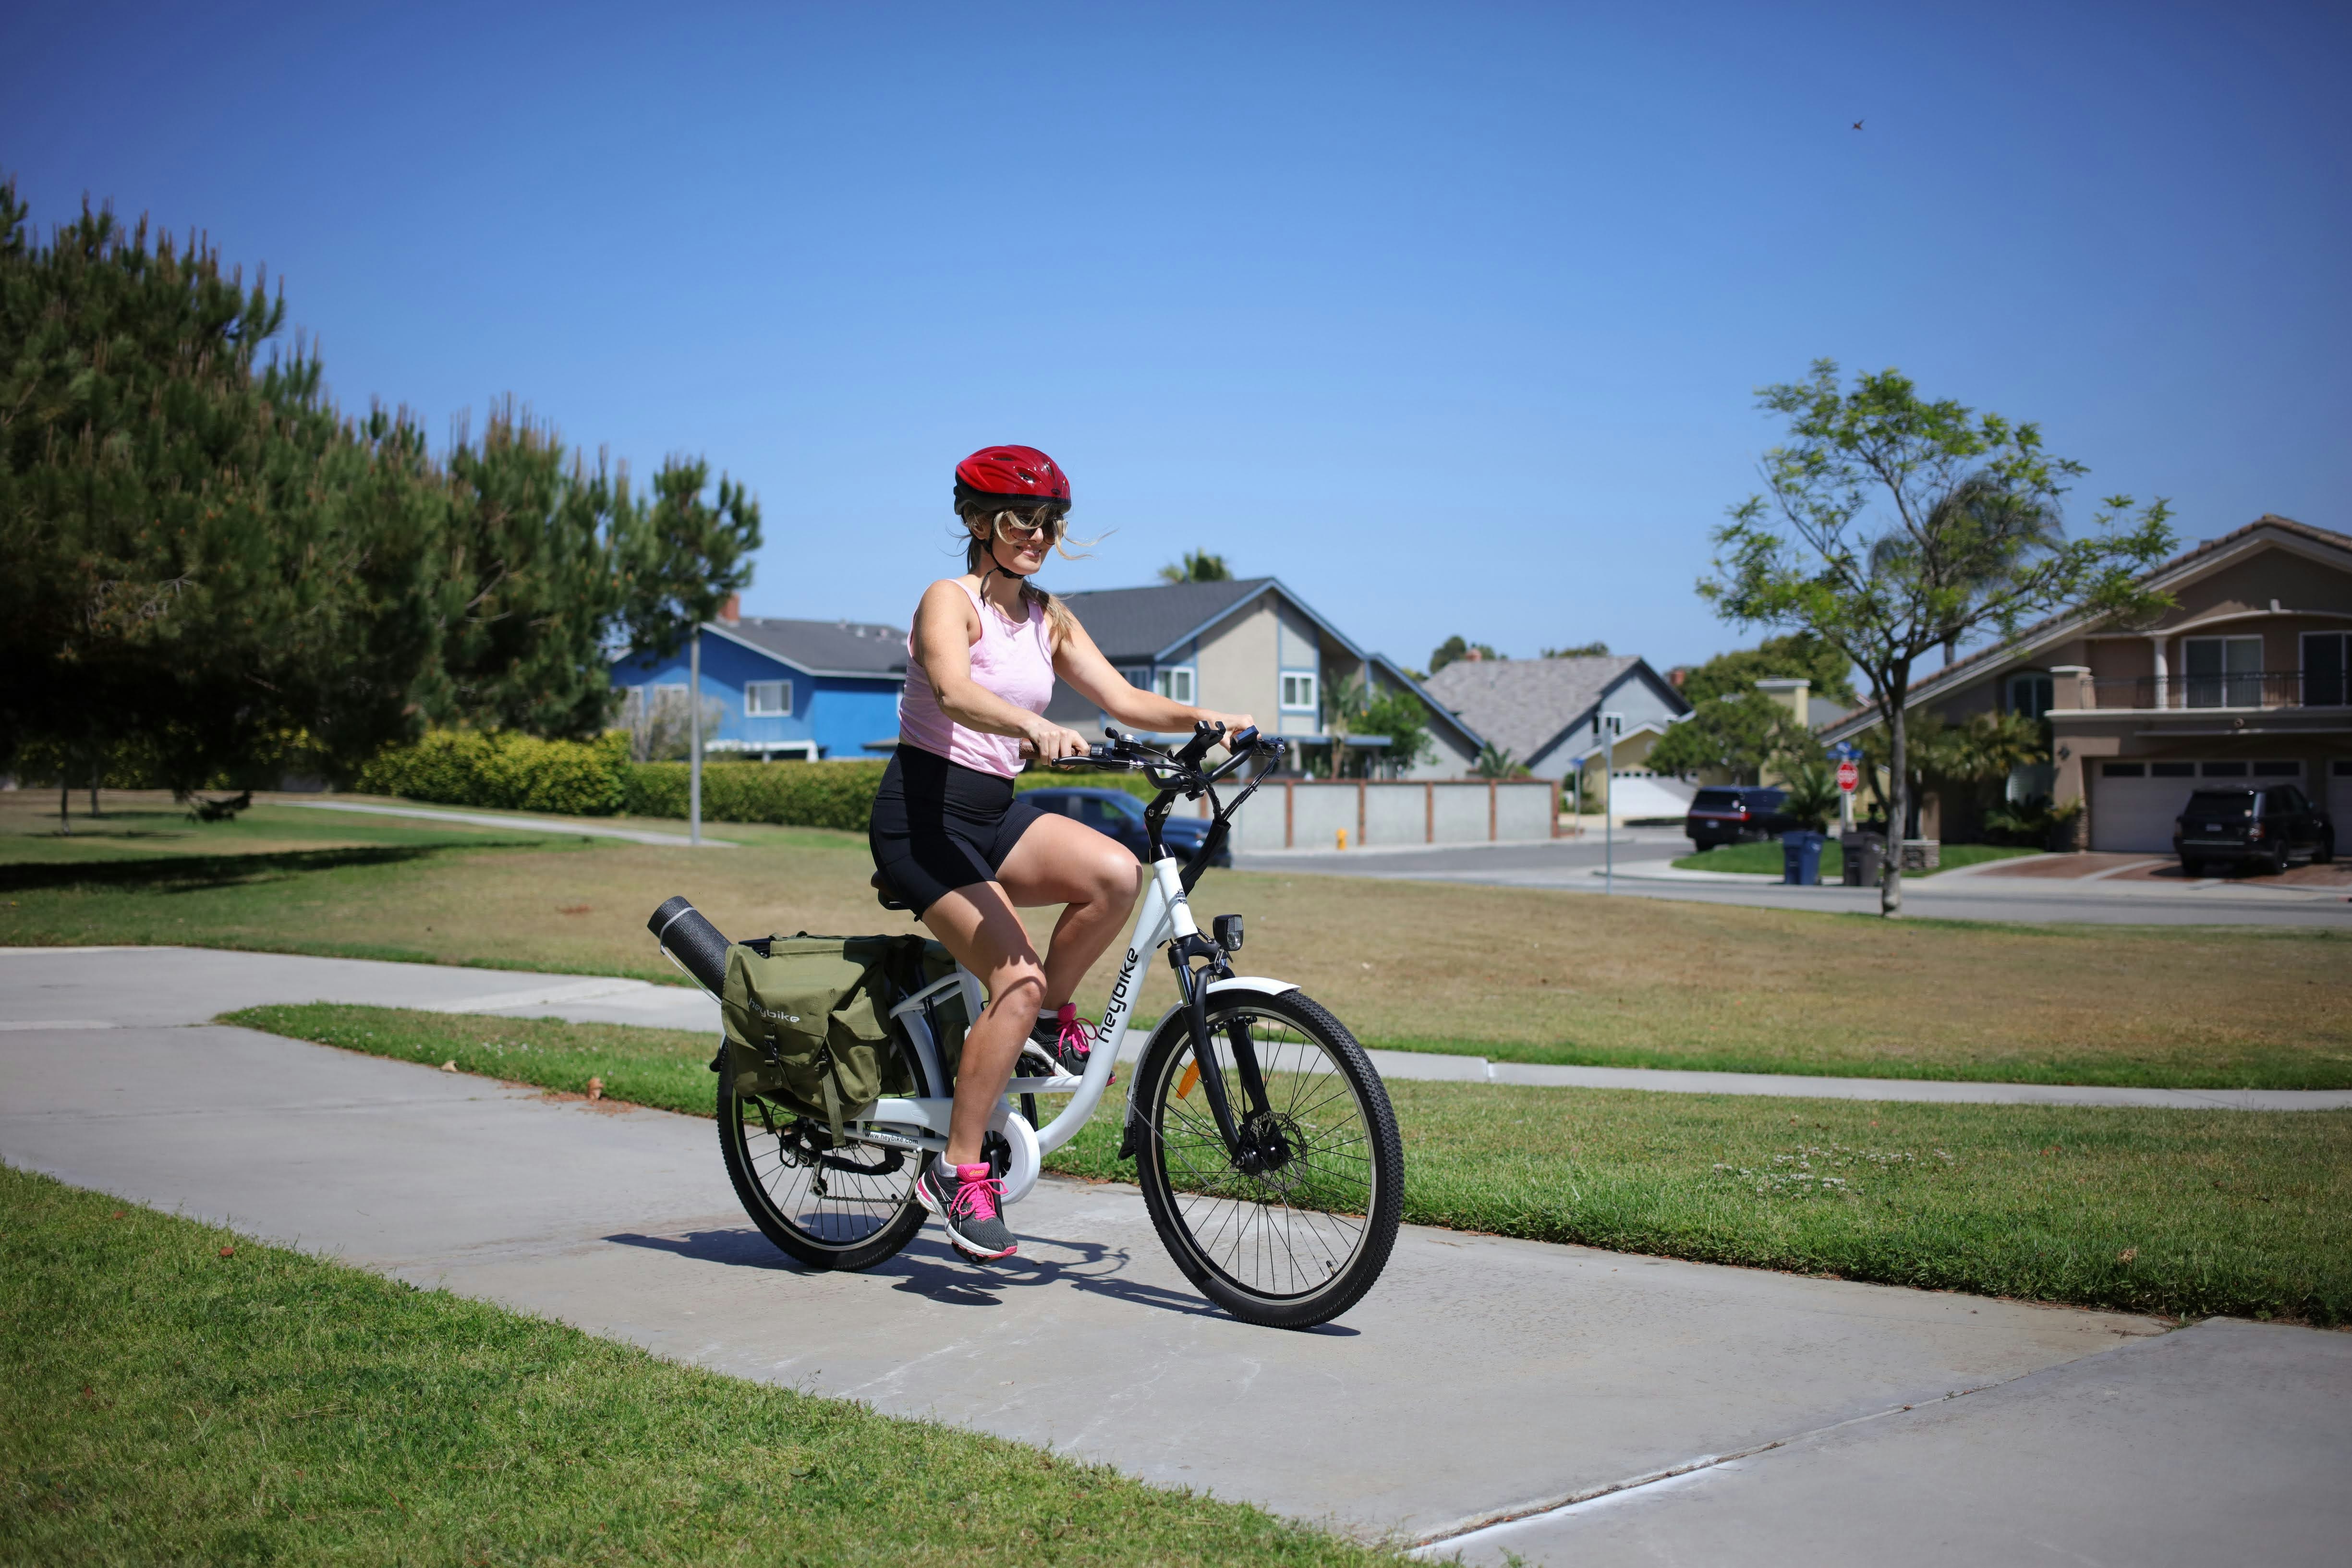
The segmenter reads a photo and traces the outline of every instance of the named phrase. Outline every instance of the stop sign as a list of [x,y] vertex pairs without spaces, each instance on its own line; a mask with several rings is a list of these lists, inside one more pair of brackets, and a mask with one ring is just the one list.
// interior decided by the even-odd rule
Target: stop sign
[[1859,787],[1860,776],[1858,766],[1850,759],[1839,763],[1836,772],[1837,784],[1841,790],[1849,794],[1855,792]]

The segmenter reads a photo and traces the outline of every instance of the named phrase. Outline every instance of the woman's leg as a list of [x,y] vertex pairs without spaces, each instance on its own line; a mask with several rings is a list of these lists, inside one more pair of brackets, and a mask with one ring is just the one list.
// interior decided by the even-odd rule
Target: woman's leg
[[1043,966],[1044,989],[1040,1005],[1048,1011],[1070,1001],[1087,971],[1119,935],[1134,907],[1146,870],[1125,846],[1068,817],[1040,816],[1024,831],[999,869],[999,883],[1012,904],[1025,907],[1060,903],[1067,906],[1055,926]]
[[978,1163],[987,1124],[1028,1039],[1045,994],[1044,970],[1004,888],[992,881],[959,888],[937,899],[922,914],[921,921],[965,968],[982,980],[991,997],[982,1016],[967,1029],[961,1055],[946,1159],[950,1165]]

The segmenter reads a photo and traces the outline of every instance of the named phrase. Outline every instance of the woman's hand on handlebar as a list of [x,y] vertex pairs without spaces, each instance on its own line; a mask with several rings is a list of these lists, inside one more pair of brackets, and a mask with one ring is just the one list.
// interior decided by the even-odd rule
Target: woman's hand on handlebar
[[1201,710],[1196,711],[1200,721],[1223,725],[1225,734],[1229,736],[1254,726],[1254,719],[1247,713],[1227,713]]
[[1046,721],[1040,717],[1028,727],[1023,737],[1023,752],[1050,764],[1066,758],[1087,758],[1089,754],[1089,742],[1076,731]]

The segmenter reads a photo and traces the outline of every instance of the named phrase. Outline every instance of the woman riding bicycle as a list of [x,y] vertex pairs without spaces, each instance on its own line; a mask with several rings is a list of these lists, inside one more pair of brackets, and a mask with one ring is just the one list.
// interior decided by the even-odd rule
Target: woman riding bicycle
[[[1043,717],[1058,677],[1120,723],[1147,731],[1191,731],[1199,720],[1245,729],[1252,718],[1188,706],[1135,688],[1109,664],[1065,604],[1028,581],[1062,539],[1071,500],[1066,476],[1051,458],[1031,447],[989,446],[957,467],[954,506],[967,534],[966,574],[931,584],[915,614],[898,742],[874,804],[868,835],[877,872],[956,959],[986,984],[991,1001],[963,1039],[947,1152],[925,1167],[916,1191],[965,1256],[986,1262],[1016,1251],[982,1144],[989,1121],[1024,1051],[1035,1048],[1072,1074],[1084,1068],[1088,1037],[1070,999],[1085,973],[1121,931],[1141,887],[1142,868],[1128,848],[1069,818],[1045,815],[1016,795],[1013,780],[1028,756],[1049,761],[1087,754],[1087,739]],[[1017,906],[1066,905],[1042,961],[1015,910]]]

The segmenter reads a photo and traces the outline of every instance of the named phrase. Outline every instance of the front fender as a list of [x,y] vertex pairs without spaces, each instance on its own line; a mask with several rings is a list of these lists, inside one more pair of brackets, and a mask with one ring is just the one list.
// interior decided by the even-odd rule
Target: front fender
[[1228,978],[1210,981],[1208,987],[1209,994],[1213,994],[1227,990],[1246,989],[1256,990],[1271,994],[1280,994],[1299,989],[1297,984],[1269,977],[1255,976],[1235,976]]
[[[1298,990],[1297,984],[1265,976],[1235,976],[1209,982],[1208,992],[1211,995],[1235,991],[1277,995]],[[1147,1058],[1162,1045],[1163,1037],[1180,1037],[1191,1026],[1185,1007],[1170,1007],[1155,1026],[1138,1060]],[[1121,1161],[1136,1157],[1142,1128],[1138,1103],[1130,1098],[1118,1157]]]

